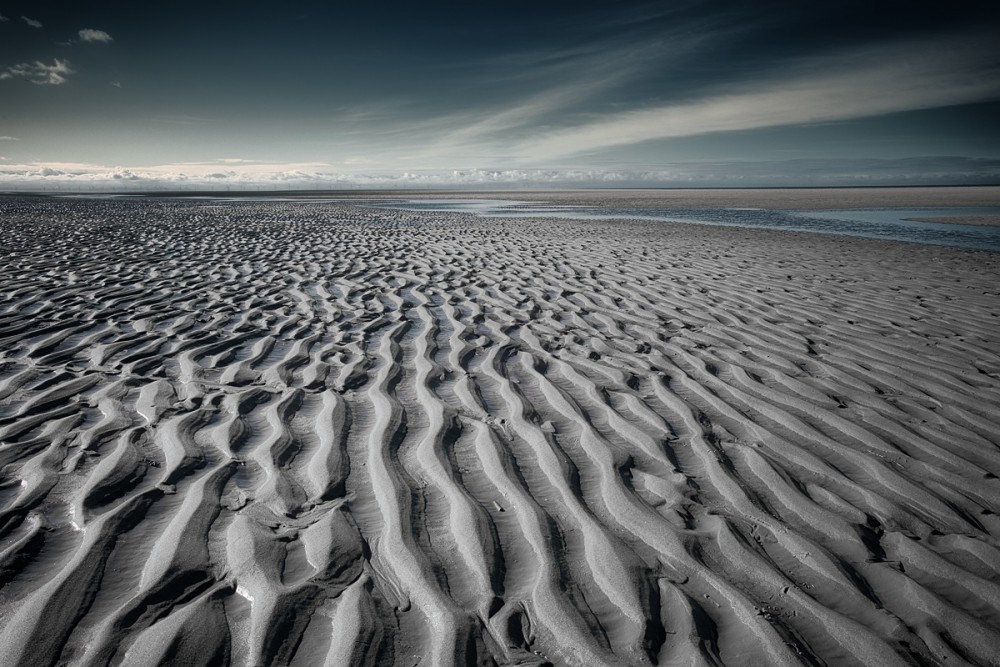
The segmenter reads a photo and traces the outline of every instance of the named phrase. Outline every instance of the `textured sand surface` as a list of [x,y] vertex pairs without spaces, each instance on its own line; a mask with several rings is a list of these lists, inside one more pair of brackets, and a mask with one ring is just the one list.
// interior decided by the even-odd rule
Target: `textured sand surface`
[[62,201],[6,198],[0,209],[0,665],[529,664],[1000,664],[1000,255],[830,236],[659,223],[543,221],[357,209],[346,204]]

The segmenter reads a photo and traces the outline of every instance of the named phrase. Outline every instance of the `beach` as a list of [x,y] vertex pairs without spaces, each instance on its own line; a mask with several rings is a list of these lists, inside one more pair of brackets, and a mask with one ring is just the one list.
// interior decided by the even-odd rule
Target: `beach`
[[[0,665],[189,665],[595,665],[1000,664],[1000,253],[810,233],[650,221],[494,218],[459,213],[368,209],[346,201],[0,198]],[[860,194],[716,191],[710,204],[786,209],[874,206],[998,205],[996,187],[947,192],[947,188]],[[518,193],[510,199],[609,206],[605,193]],[[639,190],[613,201],[648,201]]]

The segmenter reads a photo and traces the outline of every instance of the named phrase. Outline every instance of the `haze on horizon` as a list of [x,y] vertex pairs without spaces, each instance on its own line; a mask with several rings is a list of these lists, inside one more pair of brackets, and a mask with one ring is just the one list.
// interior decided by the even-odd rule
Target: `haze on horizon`
[[167,9],[135,3],[0,2],[0,190],[52,187],[324,187],[594,184],[660,186],[1000,183],[1000,49],[1000,5],[982,0],[952,5],[923,2],[692,2],[514,2],[362,3],[346,7],[317,2],[170,3]]

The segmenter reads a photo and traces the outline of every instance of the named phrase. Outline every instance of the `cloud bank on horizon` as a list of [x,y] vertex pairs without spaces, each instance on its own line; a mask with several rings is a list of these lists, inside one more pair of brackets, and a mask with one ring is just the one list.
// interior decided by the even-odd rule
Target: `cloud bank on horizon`
[[131,168],[69,163],[0,164],[0,191],[136,191],[164,190],[179,191],[219,190],[396,189],[451,187],[467,188],[564,187],[823,187],[852,186],[995,184],[1000,181],[1000,160],[946,157],[887,160],[797,160],[766,162],[688,163],[645,169],[503,169],[421,170],[393,172],[338,171],[332,164],[279,164],[227,158],[205,163],[170,164]]
[[[368,186],[377,184],[480,185],[489,183],[820,184],[998,181],[996,162],[1000,157],[1000,50],[994,46],[1000,15],[996,3],[973,1],[951,10],[935,3],[847,1],[830,7],[786,0],[645,2],[526,3],[514,0],[501,6],[447,2],[419,8],[403,3],[345,8],[307,1],[283,11],[268,3],[246,3],[239,14],[210,6],[181,3],[168,16],[129,2],[45,12],[28,3],[7,3],[3,10],[23,21],[0,20],[0,136],[13,137],[0,161],[0,188],[50,187],[54,184],[171,187],[179,183],[235,186],[301,183]],[[219,154],[252,154],[259,159],[219,170]]]

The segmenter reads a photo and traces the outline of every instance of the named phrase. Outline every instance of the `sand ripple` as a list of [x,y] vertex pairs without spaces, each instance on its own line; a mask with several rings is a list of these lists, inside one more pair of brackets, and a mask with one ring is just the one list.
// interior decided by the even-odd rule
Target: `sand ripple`
[[361,209],[339,204],[55,201],[4,199],[0,212],[0,664],[486,664],[908,664],[1000,664],[1000,260],[993,254],[799,234],[649,223],[499,220]]

